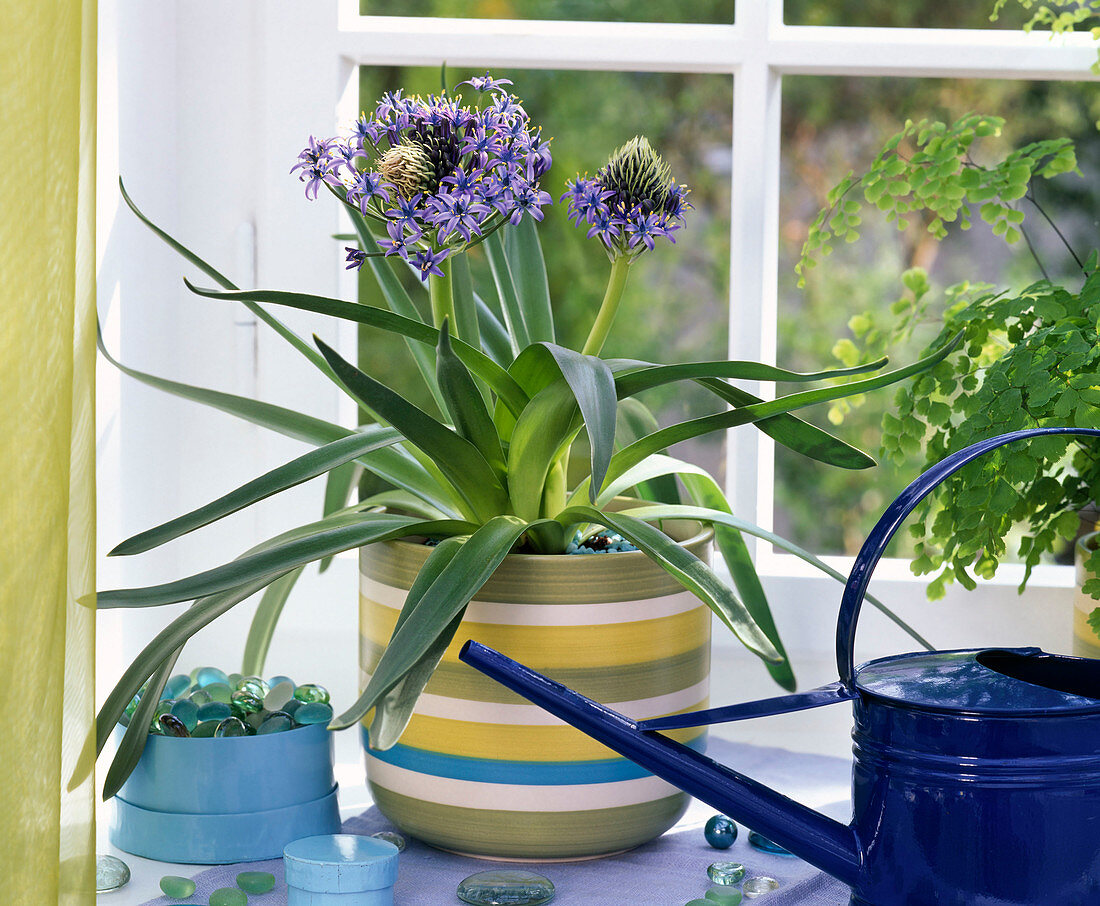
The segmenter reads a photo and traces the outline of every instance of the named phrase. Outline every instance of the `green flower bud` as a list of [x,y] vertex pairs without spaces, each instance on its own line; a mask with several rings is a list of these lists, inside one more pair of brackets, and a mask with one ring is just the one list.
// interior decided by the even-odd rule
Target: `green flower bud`
[[597,175],[597,180],[602,186],[615,192],[628,207],[641,206],[646,212],[659,209],[665,204],[671,179],[671,170],[644,136],[636,136],[612,154],[607,164]]
[[437,184],[435,168],[428,152],[420,143],[405,141],[387,150],[380,159],[378,165],[379,171],[385,180],[395,185],[407,198],[419,192],[431,193]]

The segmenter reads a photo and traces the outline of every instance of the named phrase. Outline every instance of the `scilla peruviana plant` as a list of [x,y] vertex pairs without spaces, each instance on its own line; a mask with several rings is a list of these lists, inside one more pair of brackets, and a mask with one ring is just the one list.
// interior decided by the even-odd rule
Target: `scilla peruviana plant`
[[[312,450],[196,510],[123,541],[112,554],[140,554],[315,476],[329,475],[324,518],[279,534],[220,566],[164,585],[99,592],[98,607],[146,607],[190,600],[194,603],[141,650],[105,702],[97,720],[99,748],[144,682],[149,684],[106,779],[104,796],[116,793],[141,752],[153,709],[183,644],[199,629],[253,594],[263,593],[246,646],[244,673],[260,673],[273,627],[292,584],[306,565],[364,545],[419,535],[439,541],[410,590],[390,642],[360,699],[332,722],[349,728],[374,709],[370,741],[379,748],[394,745],[473,596],[510,552],[563,555],[573,540],[606,529],[619,533],[705,602],[787,689],[795,683],[742,535],[746,531],[787,549],[843,582],[843,576],[789,542],[733,516],[717,483],[702,470],[663,452],[679,441],[749,423],[812,460],[858,470],[875,464],[866,454],[789,414],[799,408],[883,387],[934,365],[947,351],[900,370],[763,401],[732,385],[730,380],[812,382],[878,371],[886,362],[805,375],[754,362],[724,361],[663,364],[598,356],[621,302],[631,262],[682,226],[688,195],[643,137],[626,143],[594,177],[569,183],[570,215],[608,251],[612,269],[607,291],[582,352],[558,345],[536,225],[551,197],[541,186],[551,162],[548,146],[504,81],[487,76],[469,81],[478,101],[467,106],[460,95],[422,98],[389,94],[344,137],[310,141],[295,167],[312,199],[326,190],[342,205],[354,226],[359,245],[348,250],[349,265],[372,267],[389,310],[330,298],[269,290],[242,290],[151,222],[124,196],[139,218],[222,289],[190,288],[200,296],[243,303],[376,420],[355,430],[259,401],[173,382],[115,364],[137,380],[229,412],[309,444]],[[270,313],[282,305],[382,328],[405,338],[444,419],[433,418],[316,339],[314,348]],[[662,428],[636,396],[678,380],[695,382],[715,395],[715,413]],[[712,525],[736,591],[656,527],[662,519],[691,519]],[[499,306],[475,292],[465,252],[481,244],[492,272]],[[583,429],[589,441],[588,472],[576,486],[567,486],[565,466],[573,441]],[[410,266],[429,291],[432,320],[422,318],[397,275]],[[390,489],[345,506],[356,466],[384,481]],[[612,512],[608,502],[632,488],[638,504]]]

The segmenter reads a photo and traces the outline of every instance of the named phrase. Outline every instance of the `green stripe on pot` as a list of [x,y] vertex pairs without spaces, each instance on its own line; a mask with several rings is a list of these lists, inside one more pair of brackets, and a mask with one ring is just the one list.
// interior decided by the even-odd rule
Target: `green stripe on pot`
[[457,852],[475,855],[508,853],[507,859],[568,860],[582,853],[588,856],[604,855],[638,846],[675,824],[687,809],[688,797],[680,793],[639,804],[614,808],[557,812],[534,812],[460,808],[423,801],[394,793],[374,783],[369,784],[374,800],[384,814],[402,814],[402,829],[413,837],[431,839],[434,846]]
[[[698,684],[709,675],[710,665],[710,643],[666,658],[639,663],[595,669],[558,667],[548,671],[551,678],[595,700],[608,704],[655,697]],[[469,670],[465,665],[442,662],[424,691],[470,700],[514,704],[526,704],[527,700],[481,673]],[[380,658],[382,649],[361,637],[361,665],[365,676],[372,674]]]

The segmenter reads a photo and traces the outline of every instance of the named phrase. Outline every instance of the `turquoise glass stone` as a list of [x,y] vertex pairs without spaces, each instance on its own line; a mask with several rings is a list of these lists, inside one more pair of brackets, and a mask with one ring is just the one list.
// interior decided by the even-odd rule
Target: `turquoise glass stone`
[[306,703],[330,703],[330,697],[328,691],[322,686],[315,684],[304,684],[294,689],[294,698]]
[[275,885],[275,878],[272,873],[260,871],[247,871],[239,873],[236,877],[237,886],[242,890],[252,894],[261,894],[271,891]]
[[457,888],[457,896],[462,902],[479,906],[538,906],[549,902],[554,898],[555,886],[545,877],[526,870],[495,869],[477,873],[464,879]]
[[247,726],[254,731],[258,731],[260,726],[265,722],[272,712],[270,712],[265,709],[245,715],[243,719]]
[[392,832],[383,831],[372,834],[373,838],[382,840],[391,843],[397,847],[399,853],[403,851],[406,847],[406,840],[402,835]]
[[296,699],[292,699],[281,708],[282,711],[293,718],[296,712],[304,703]]
[[267,680],[268,686],[273,689],[278,685],[284,682],[289,682],[293,688],[296,685],[290,677],[283,675],[277,675],[271,677]]
[[706,899],[700,898],[696,898],[686,902],[685,906],[712,906],[712,902]]
[[167,681],[161,695],[161,700],[170,699],[176,699],[184,695],[191,685],[191,681],[188,676],[181,674],[172,677]]
[[736,839],[738,832],[736,824],[726,816],[718,814],[707,820],[704,830],[704,835],[707,842],[713,849],[728,849]]
[[257,735],[263,735],[286,731],[292,729],[294,724],[293,719],[288,715],[283,712],[275,711],[277,712],[264,712],[268,715],[257,728]]
[[188,699],[197,706],[200,706],[213,700],[212,696],[204,689],[193,689],[188,695]]
[[160,734],[162,732],[160,724],[160,717],[171,713],[172,701],[160,701],[151,719],[150,732],[156,733]]
[[221,721],[218,725],[214,733],[215,737],[237,737],[249,735],[248,728],[243,721],[236,717],[230,717]]
[[132,716],[140,703],[141,694],[137,694],[129,702],[124,710],[124,714],[127,718]]
[[165,896],[174,899],[186,899],[192,896],[195,892],[196,886],[195,882],[191,879],[178,876],[173,876],[169,875],[161,878],[159,886]]
[[186,738],[190,736],[190,731],[183,721],[174,715],[169,713],[160,716],[158,721],[162,735],[182,738]]
[[328,723],[333,718],[333,710],[329,704],[318,702],[303,703],[295,712],[293,716],[294,721],[301,725]]
[[264,698],[264,707],[269,710],[274,711],[280,711],[294,696],[295,686],[292,681],[287,680],[270,687],[270,690]]
[[794,854],[755,831],[750,831],[748,839],[749,845],[760,851],[775,855],[794,857]]
[[220,721],[218,720],[207,720],[199,723],[191,733],[191,738],[210,738],[214,736]]
[[227,683],[212,683],[202,688],[205,692],[211,696],[211,700],[226,703],[230,703],[233,690]]
[[255,676],[247,676],[241,678],[236,685],[236,690],[246,692],[254,696],[262,701],[268,693],[270,689],[266,682],[259,677]]
[[200,706],[197,710],[197,717],[200,722],[213,721],[220,721],[233,715],[233,710],[229,704],[218,701],[212,701]]
[[741,890],[734,887],[716,887],[708,890],[705,895],[704,903],[716,903],[720,906],[738,906],[741,904],[743,895]]
[[198,715],[199,707],[189,699],[179,699],[172,702],[171,714],[183,723],[189,732],[195,729],[199,720]]
[[773,891],[778,889],[780,885],[776,879],[765,876],[755,876],[745,880],[742,886],[742,890],[745,897],[751,899]]
[[212,684],[217,683],[228,684],[228,679],[225,672],[215,667],[206,666],[200,668],[193,673],[193,682],[202,688],[206,688]]
[[258,698],[250,693],[243,691],[237,691],[232,694],[231,699],[231,706],[235,715],[243,719],[246,715],[263,710],[263,704],[262,699]]
[[716,862],[707,867],[708,878],[716,884],[727,886],[735,885],[742,881],[746,874],[745,866],[737,862]]
[[117,890],[126,885],[131,880],[131,871],[125,862],[111,855],[97,855],[96,864],[96,893],[103,893]]
[[232,689],[236,690],[238,684],[242,678],[241,673],[230,673],[225,680]]
[[247,906],[248,901],[247,894],[242,890],[235,888],[220,888],[211,893],[209,900],[209,906]]

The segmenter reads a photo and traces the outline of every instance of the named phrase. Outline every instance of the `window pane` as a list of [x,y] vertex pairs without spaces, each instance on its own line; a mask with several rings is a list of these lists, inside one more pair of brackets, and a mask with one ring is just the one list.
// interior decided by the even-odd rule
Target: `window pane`
[[[661,241],[632,266],[624,301],[603,353],[604,357],[625,357],[664,363],[725,358],[727,348],[732,79],[726,75],[499,70],[492,75],[511,79],[531,118],[552,140],[553,165],[541,184],[555,199],[539,228],[556,318],[558,343],[581,349],[603,296],[611,267],[601,245],[567,220],[565,204],[558,202],[566,181],[581,173],[595,174],[612,151],[638,134],[645,135],[670,165],[674,177],[691,188],[692,210],[674,245]],[[361,107],[370,112],[381,92],[403,87],[407,94],[439,92],[439,69],[363,67],[360,71]],[[649,392],[644,398],[663,425],[722,409],[713,396],[694,387],[682,384]],[[392,369],[392,386],[403,386],[413,366],[404,345],[370,330],[362,335],[361,355],[377,373]],[[723,465],[722,440],[716,436],[673,449],[673,454],[705,466],[720,479]],[[474,281],[492,285],[481,248],[470,251]],[[382,304],[366,267],[361,276],[361,299],[370,304]],[[447,69],[450,86],[485,71]],[[425,293],[410,279],[410,293],[420,299]],[[430,409],[431,402],[423,395],[417,401]]]
[[496,19],[532,19],[629,22],[684,22],[726,24],[734,22],[734,0],[694,0],[690,3],[670,3],[666,0],[360,0],[360,14],[366,15],[415,16]]
[[1010,0],[1000,12],[996,21],[989,21],[994,2],[944,3],[938,0],[828,0],[785,0],[784,17],[787,24],[796,25],[880,27],[999,29],[1018,29],[1031,18],[1032,13],[1022,9],[1019,4]]
[[[979,163],[1000,161],[1006,149],[1037,140],[1066,136],[1076,140],[1084,179],[1072,174],[1035,182],[1037,198],[1083,258],[1094,245],[1100,197],[1095,175],[1100,167],[1100,138],[1093,124],[1100,114],[1095,91],[1089,85],[1049,82],[791,77],[784,78],[778,363],[797,370],[812,370],[838,362],[830,354],[836,340],[853,337],[846,324],[851,316],[871,308],[882,312],[905,292],[899,277],[910,266],[927,269],[935,296],[928,313],[936,318],[905,347],[890,351],[894,366],[911,362],[938,331],[944,288],[963,280],[987,282],[1001,288],[1022,288],[1042,277],[1024,241],[1008,247],[974,211],[972,230],[952,229],[945,240],[936,243],[920,222],[901,232],[870,206],[864,205],[861,240],[848,246],[843,242],[809,274],[806,289],[797,289],[794,271],[807,230],[829,191],[849,170],[864,173],[887,138],[899,130],[906,118],[932,117],[950,122],[972,111],[1006,116],[1007,122],[1002,139],[983,139],[975,152]],[[826,468],[804,469],[804,461],[780,448],[775,459],[775,525],[778,532],[817,552],[855,554],[875,519],[898,491],[918,474],[920,460],[856,473]],[[832,431],[877,457],[882,413],[893,409],[893,389],[874,393],[838,427],[829,425],[823,410],[808,409],[799,415]],[[1029,204],[1024,225],[1051,279],[1080,280],[1080,271],[1058,236]]]

